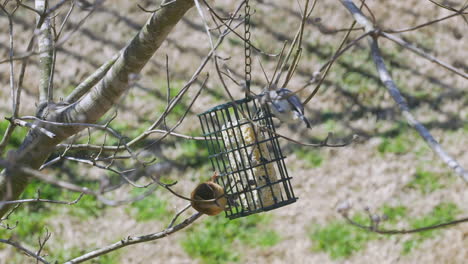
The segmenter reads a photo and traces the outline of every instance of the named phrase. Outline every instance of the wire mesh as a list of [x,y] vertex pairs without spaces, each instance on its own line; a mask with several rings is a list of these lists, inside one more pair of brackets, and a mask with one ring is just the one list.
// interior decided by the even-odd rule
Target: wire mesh
[[271,114],[267,105],[262,105],[253,99],[248,98],[240,100],[220,105],[198,115],[206,142],[213,170],[217,171],[219,176],[216,180],[224,189],[228,200],[228,205],[225,211],[226,217],[232,219],[278,208],[297,201],[290,182],[291,178],[288,174],[284,159],[275,130]]

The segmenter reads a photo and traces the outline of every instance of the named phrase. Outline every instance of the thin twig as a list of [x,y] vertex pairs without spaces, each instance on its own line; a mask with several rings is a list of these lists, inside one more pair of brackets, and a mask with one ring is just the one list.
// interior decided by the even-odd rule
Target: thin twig
[[58,32],[55,37],[54,42],[57,42],[59,39],[61,34],[73,11],[75,6],[75,1],[72,1],[70,8],[62,22]]
[[396,235],[417,233],[437,229],[444,228],[456,225],[461,223],[468,222],[468,217],[463,218],[442,223],[432,225],[419,228],[410,229],[390,230],[380,228],[379,225],[383,220],[381,216],[373,215],[368,211],[369,219],[371,224],[367,226],[368,225],[361,224],[351,219],[348,214],[347,209],[339,213],[346,219],[348,223],[359,228],[372,232],[385,235]]
[[47,261],[42,257],[36,254],[30,250],[24,247],[20,244],[16,242],[14,242],[10,240],[0,239],[0,242],[3,243],[10,245],[18,249],[23,252],[27,255],[34,258],[39,261],[40,261],[45,264],[49,264],[49,262]]
[[189,208],[191,207],[191,204],[187,204],[185,207],[178,211],[169,224],[167,228],[169,228],[173,227],[175,223],[179,216]]
[[[43,240],[40,235],[38,238],[38,240],[39,248],[36,254],[36,255],[40,256],[43,249],[44,249],[45,245],[50,238],[51,236],[51,234],[47,228],[44,229],[46,229],[46,233]],[[36,259],[36,264],[40,263],[39,262],[39,259]]]
[[[348,48],[352,46],[359,40],[365,36],[361,36],[360,38],[358,38],[355,42],[349,43],[353,45],[349,45],[345,48],[343,50],[343,47],[350,35],[356,24],[356,20],[355,22],[354,20],[352,24],[346,33],[345,36],[338,47],[333,57],[327,62],[325,68],[326,66],[325,71],[320,78],[319,82],[312,92],[306,99],[303,103],[303,105],[305,105],[316,95],[325,79],[327,75],[333,64],[340,55],[344,53],[347,49]],[[364,5],[366,1],[362,1],[362,5]],[[321,73],[323,70],[323,66],[320,70]],[[303,89],[308,86],[307,85],[303,87]]]
[[454,17],[461,15],[468,14],[464,12],[468,7],[464,7],[464,8],[460,10],[453,14],[437,19],[409,28],[396,30],[389,29],[387,30],[383,30],[384,32],[391,33],[401,33],[415,30],[434,24],[448,19]]
[[[16,12],[16,8],[10,13],[0,4],[0,9],[6,14],[8,19],[9,37],[9,78],[11,94],[12,106],[12,115],[14,119],[18,112],[19,104],[17,101],[17,88],[15,88],[14,75],[14,66],[13,62],[14,52],[14,46],[13,29],[14,31],[12,13]],[[15,128],[15,124],[11,122],[8,126],[0,143],[0,155],[2,155],[6,147]]]
[[72,201],[62,201],[46,199],[38,198],[25,199],[9,201],[0,201],[0,206],[6,205],[9,204],[15,204],[32,203],[36,202],[51,203],[58,204],[73,205],[79,202],[83,196],[84,194],[85,193],[81,193],[79,196],[79,197]]
[[16,126],[20,126],[29,128],[33,130],[36,129],[45,135],[50,138],[55,138],[56,134],[52,132],[42,127],[41,127],[34,123],[30,123],[20,119],[16,119],[6,118],[8,120]]
[[425,52],[421,49],[410,43],[409,43],[398,37],[384,32],[380,32],[380,35],[396,43],[404,48],[409,50],[426,59],[437,64],[450,71],[466,79],[468,79],[468,74],[464,73],[462,70],[458,69],[451,65],[442,61],[434,56]]
[[144,8],[142,5],[138,4],[136,5],[143,11],[149,13],[154,13],[162,9],[167,6],[176,2],[176,0],[174,0],[170,1],[161,3],[159,7],[155,9],[151,10]]

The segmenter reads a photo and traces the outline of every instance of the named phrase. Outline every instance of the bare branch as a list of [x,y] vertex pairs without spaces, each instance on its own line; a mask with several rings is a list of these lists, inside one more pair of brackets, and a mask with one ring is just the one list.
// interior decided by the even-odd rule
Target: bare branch
[[[54,45],[51,32],[51,21],[49,15],[38,15],[37,20],[37,25],[41,24],[39,28],[38,43],[40,58],[39,56],[40,70],[40,75],[39,88],[40,96],[39,100],[41,103],[53,101],[53,89],[49,86],[50,79],[52,75],[53,61]],[[35,0],[35,6],[36,10],[41,13],[45,13],[47,9],[47,1],[43,0]]]
[[468,173],[455,159],[450,156],[434,138],[424,125],[419,122],[412,114],[409,107],[400,92],[397,86],[393,80],[384,63],[384,61],[380,53],[377,41],[375,38],[370,38],[372,57],[377,68],[381,80],[386,87],[403,114],[407,121],[413,128],[417,130],[420,135],[432,150],[453,170],[467,182],[468,182]]
[[355,221],[349,217],[349,211],[350,207],[339,209],[338,212],[346,219],[348,223],[359,228],[372,232],[385,235],[396,235],[417,233],[453,226],[461,223],[468,222],[468,217],[463,218],[446,222],[419,228],[394,230],[383,229],[379,227],[380,223],[386,220],[386,216],[380,216],[376,214],[372,214],[368,208],[366,209],[370,223],[370,225],[361,224]]
[[171,0],[173,1],[164,2],[160,4],[158,8],[151,10],[144,8],[142,5],[138,4],[136,5],[143,11],[149,13],[154,13],[158,11],[167,6],[176,2],[176,0]]
[[440,60],[434,56],[425,52],[421,49],[410,43],[409,43],[398,37],[384,32],[380,32],[380,35],[388,39],[409,50],[430,61],[435,63],[452,72],[466,79],[468,79],[468,74],[465,73],[451,65],[448,64]]
[[169,227],[164,230],[160,232],[141,236],[133,237],[129,236],[115,243],[99,249],[95,250],[73,259],[66,262],[65,264],[71,264],[80,263],[97,257],[108,253],[127,246],[140,243],[151,241],[163,238],[183,229],[191,224],[197,220],[203,214],[199,213],[196,213],[179,224],[172,227]]
[[[73,183],[67,182],[57,178],[52,177],[48,175],[33,169],[24,167],[15,167],[10,163],[6,160],[0,159],[0,167],[9,168],[13,167],[18,170],[30,176],[52,185],[71,191],[80,193],[80,196],[84,194],[94,196],[100,201],[104,204],[111,206],[116,206],[129,203],[140,200],[152,193],[156,187],[148,189],[148,191],[141,195],[139,195],[133,198],[116,201],[105,198],[102,194],[96,191],[90,189],[86,187],[82,187]],[[0,209],[6,205],[0,203]],[[0,222],[4,220],[3,217]]]
[[424,23],[420,25],[409,28],[397,30],[390,30],[392,29],[387,30],[383,30],[384,32],[391,33],[401,33],[415,30],[434,24],[448,19],[454,17],[461,15],[467,14],[468,13],[464,12],[468,7],[468,6],[465,6],[465,7],[453,14],[434,20]]
[[[17,102],[17,98],[18,88],[15,88],[14,75],[14,67],[13,62],[14,50],[14,46],[13,29],[14,31],[13,23],[12,14],[7,11],[1,4],[0,9],[6,14],[8,19],[9,37],[9,71],[10,69],[9,78],[11,92],[12,108],[12,117],[16,117],[19,107],[19,102]],[[5,132],[1,142],[0,143],[0,155],[2,154],[5,148],[8,143],[13,132],[15,128],[14,124],[10,122],[8,127]],[[13,13],[17,10],[16,9],[11,12]]]
[[54,41],[57,42],[59,40],[60,36],[63,31],[64,27],[68,21],[69,18],[74,9],[75,5],[75,1],[72,1],[70,8],[65,17],[62,23],[56,36],[55,37]]
[[9,201],[0,201],[0,206],[2,206],[8,204],[15,204],[32,203],[36,202],[51,203],[58,204],[73,205],[79,202],[83,196],[84,194],[85,193],[81,193],[78,198],[77,198],[73,201],[62,201],[46,199],[37,198],[25,199]]
[[20,204],[16,204],[5,216],[0,219],[0,227],[4,228],[8,230],[11,230],[17,227],[18,222],[17,220],[14,226],[10,226],[8,223],[4,224],[3,223],[4,221],[9,220],[10,215],[17,209],[19,208]]
[[364,16],[351,0],[340,0],[343,5],[348,9],[358,23],[365,27],[366,32],[375,32],[368,37],[371,47],[371,54],[379,74],[379,76],[383,84],[387,87],[388,91],[401,111],[410,126],[417,130],[420,135],[432,150],[453,170],[465,181],[468,182],[468,173],[455,159],[451,157],[433,137],[426,127],[419,122],[411,113],[409,107],[387,69],[382,56],[381,56],[377,40],[378,35],[371,21]]
[[20,244],[16,242],[14,242],[10,240],[0,239],[0,242],[3,243],[10,245],[18,249],[23,252],[27,255],[34,258],[39,261],[45,264],[49,264],[49,262],[47,261],[42,257],[36,254],[30,250],[24,247]]
[[16,126],[20,126],[25,127],[32,129],[36,129],[42,133],[50,138],[54,138],[56,136],[53,132],[49,131],[46,129],[37,125],[38,124],[30,123],[20,119],[16,119],[6,118],[8,120]]
[[[364,35],[360,37],[356,40],[351,43],[353,45],[349,45],[343,49],[342,49],[344,44],[345,44],[356,23],[357,22],[353,22],[342,41],[335,53],[333,57],[320,69],[321,73],[326,66],[325,71],[321,77],[320,78],[319,82],[313,91],[306,99],[303,103],[305,105],[316,95],[320,88],[333,64],[338,57],[350,47],[354,45],[356,43],[365,36],[366,35]],[[303,88],[307,87],[307,85],[303,87]]]
[[[40,256],[43,249],[48,240],[50,239],[51,235],[51,234],[47,228],[44,229],[46,229],[46,233],[43,239],[42,240],[40,235],[38,238],[38,240],[39,248],[36,254],[36,255]],[[40,263],[39,262],[39,259],[37,259],[36,262],[36,264]]]
[[[185,94],[191,86],[198,78],[198,77],[201,72],[205,67],[214,54],[215,50],[219,47],[227,35],[232,32],[228,27],[220,36],[217,41],[214,45],[214,49],[212,49],[202,61],[200,65],[194,73],[191,78],[171,101],[159,118],[143,133],[127,143],[127,146],[130,147],[142,141],[148,137],[157,127],[163,122],[166,117],[174,108],[180,101]],[[80,149],[97,150],[101,149],[104,151],[121,151],[125,148],[118,146],[108,146],[102,147],[93,145],[85,144],[79,145],[72,145],[70,149]],[[235,11],[233,16],[238,13],[243,4],[241,4]],[[68,145],[61,144],[57,147],[63,148]],[[171,130],[168,134],[174,134]]]
[[184,212],[191,207],[191,204],[190,203],[188,204],[180,210],[178,211],[169,224],[167,228],[169,228],[173,227],[179,216]]

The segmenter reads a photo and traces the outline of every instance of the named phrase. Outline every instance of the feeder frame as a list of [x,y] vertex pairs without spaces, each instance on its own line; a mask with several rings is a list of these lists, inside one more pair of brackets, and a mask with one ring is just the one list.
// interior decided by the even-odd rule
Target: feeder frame
[[240,100],[226,103],[212,108],[205,112],[198,115],[201,125],[213,170],[218,172],[217,183],[221,185],[224,189],[228,202],[225,212],[226,217],[232,219],[278,208],[293,203],[297,200],[295,196],[290,182],[291,178],[288,174],[284,159],[286,158],[282,153],[268,104],[261,104],[254,98],[245,98]]

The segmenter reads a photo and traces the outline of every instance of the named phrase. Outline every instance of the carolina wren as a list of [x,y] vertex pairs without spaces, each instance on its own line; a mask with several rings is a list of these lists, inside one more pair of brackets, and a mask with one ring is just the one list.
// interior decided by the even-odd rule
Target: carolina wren
[[224,211],[227,204],[227,199],[224,192],[223,188],[219,184],[215,183],[215,180],[218,176],[216,172],[211,178],[211,179],[205,182],[198,185],[191,194],[191,206],[199,212],[212,216],[216,215]]

